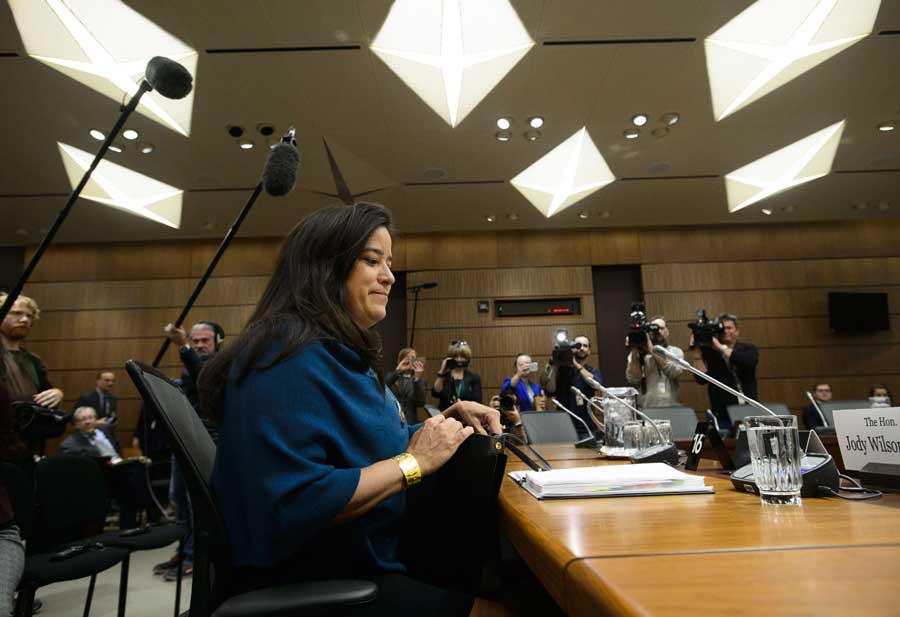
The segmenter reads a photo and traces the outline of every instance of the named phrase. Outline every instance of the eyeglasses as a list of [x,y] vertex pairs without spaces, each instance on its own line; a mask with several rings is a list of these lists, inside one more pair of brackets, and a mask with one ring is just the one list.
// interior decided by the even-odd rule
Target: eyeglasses
[[468,346],[468,345],[467,341],[461,340],[458,341],[456,340],[452,341],[451,342],[451,346],[460,347],[464,346]]

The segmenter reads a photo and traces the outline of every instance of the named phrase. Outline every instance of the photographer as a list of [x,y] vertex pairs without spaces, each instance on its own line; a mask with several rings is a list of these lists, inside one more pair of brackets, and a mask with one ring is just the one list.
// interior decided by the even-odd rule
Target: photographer
[[426,398],[426,382],[422,378],[424,371],[424,363],[418,359],[416,351],[411,348],[403,348],[398,354],[398,363],[395,369],[387,374],[385,380],[386,384],[392,391],[400,404],[408,424],[412,425],[417,423],[417,407],[425,406]]
[[[758,399],[756,375],[759,354],[757,348],[751,344],[738,342],[739,333],[737,316],[722,313],[716,320],[717,334],[701,341],[699,335],[695,345],[695,334],[699,331],[695,328],[690,340],[690,347],[693,351],[692,362],[696,368],[753,399]],[[730,430],[732,425],[726,406],[745,402],[712,384],[708,384],[708,392],[711,410],[715,416],[721,430]],[[705,384],[704,380],[695,376],[696,383]]]
[[504,433],[512,433],[524,441],[527,441],[521,417],[519,400],[514,393],[504,393],[506,394],[496,395],[491,399],[490,406],[500,411],[501,417],[501,426]]
[[501,394],[514,393],[519,401],[519,409],[526,412],[533,411],[538,408],[538,402],[542,394],[541,386],[531,381],[530,376],[537,373],[537,363],[532,362],[531,356],[524,354],[518,354],[514,362],[516,371],[513,376],[505,379],[501,387]]
[[668,407],[681,405],[678,398],[679,390],[678,379],[684,369],[676,364],[651,353],[653,345],[665,347],[674,354],[683,359],[684,355],[680,348],[668,344],[669,331],[664,317],[655,315],[649,322],[649,332],[645,334],[645,340],[639,344],[630,337],[625,340],[629,350],[626,372],[626,379],[629,384],[638,388],[641,394],[640,400],[642,408]]
[[[560,403],[583,419],[588,426],[594,426],[594,421],[589,411],[587,399],[597,395],[598,391],[591,387],[585,379],[592,379],[602,385],[601,372],[587,363],[590,353],[590,342],[587,336],[578,335],[571,344],[563,340],[555,347],[552,359],[548,366],[544,376],[545,381],[544,386],[548,396],[555,396]],[[588,436],[583,425],[571,419],[580,439]],[[572,385],[584,394],[578,398],[572,390]]]
[[432,389],[432,396],[439,399],[439,408],[442,412],[458,401],[472,401],[482,403],[482,390],[480,376],[467,370],[473,354],[471,349],[466,341],[453,341],[448,348],[447,354],[442,363]]

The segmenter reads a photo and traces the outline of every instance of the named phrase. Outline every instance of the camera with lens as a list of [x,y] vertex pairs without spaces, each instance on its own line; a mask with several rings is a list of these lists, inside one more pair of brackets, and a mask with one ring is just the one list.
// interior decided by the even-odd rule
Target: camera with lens
[[644,303],[636,302],[631,305],[629,317],[628,344],[629,348],[635,348],[644,349],[646,346],[646,339],[649,334],[652,339],[654,334],[658,333],[660,329],[658,324],[652,324],[647,321]]
[[552,351],[552,361],[555,366],[560,367],[574,367],[574,358],[573,351],[580,349],[582,345],[580,343],[569,341],[566,337],[560,338],[558,337],[555,345]]
[[500,397],[500,411],[503,412],[514,411],[517,402],[515,396],[508,394],[501,394]]
[[693,343],[690,347],[691,349],[700,348],[713,348],[713,338],[720,340],[724,329],[724,323],[717,318],[713,319],[709,319],[706,313],[705,309],[699,309],[696,313],[697,318],[695,322],[687,323],[693,334]]

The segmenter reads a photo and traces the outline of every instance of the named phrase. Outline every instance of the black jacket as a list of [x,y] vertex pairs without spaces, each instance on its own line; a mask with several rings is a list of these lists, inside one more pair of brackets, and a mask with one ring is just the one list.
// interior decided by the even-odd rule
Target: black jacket
[[100,396],[98,391],[95,389],[82,395],[77,401],[73,410],[83,406],[91,407],[95,410],[98,418],[107,418],[109,423],[114,424],[117,422],[117,398],[113,395],[106,395],[107,409],[102,408],[100,402]]
[[[479,375],[469,371],[466,368],[461,384],[459,400],[476,401],[474,402],[483,403],[481,380]],[[432,396],[439,400],[438,408],[443,411],[452,405],[456,396],[456,386],[461,383],[448,376],[444,380],[444,385],[442,391],[438,392],[432,388]]]
[[[733,388],[737,389],[750,398],[758,400],[756,373],[759,355],[757,348],[752,344],[737,342],[734,347],[731,355],[730,362],[726,362],[722,354],[714,349],[705,347],[701,348],[703,357],[707,367],[707,375]],[[739,403],[737,398],[733,395],[712,384],[708,384],[710,409],[716,416],[719,422],[720,428],[730,428],[731,422],[727,413],[727,406]],[[701,384],[708,383],[695,374],[694,379]]]

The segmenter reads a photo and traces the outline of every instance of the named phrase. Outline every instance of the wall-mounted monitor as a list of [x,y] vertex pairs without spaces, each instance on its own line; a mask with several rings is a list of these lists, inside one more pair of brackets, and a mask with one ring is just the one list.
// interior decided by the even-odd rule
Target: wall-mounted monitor
[[889,330],[890,326],[888,299],[888,293],[828,292],[829,327],[834,333],[855,333],[859,334]]
[[494,300],[495,317],[556,316],[581,315],[581,298],[547,298],[540,299]]

